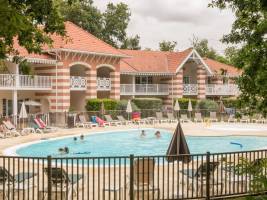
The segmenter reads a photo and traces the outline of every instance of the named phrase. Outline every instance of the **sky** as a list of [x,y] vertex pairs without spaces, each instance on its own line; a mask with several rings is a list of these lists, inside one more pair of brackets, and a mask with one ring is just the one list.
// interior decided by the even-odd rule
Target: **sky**
[[177,41],[177,46],[176,50],[182,50],[190,47],[193,35],[201,39],[208,39],[211,47],[218,51],[221,55],[226,46],[219,41],[223,35],[229,33],[231,29],[231,26],[234,20],[234,14],[229,10],[222,11],[216,8],[208,8],[208,3],[212,0],[94,0],[95,5],[101,10],[105,10],[107,3],[111,2],[115,3],[122,2],[126,3],[129,7],[131,11],[131,20],[127,31],[129,36],[133,36],[137,34],[141,37],[140,41],[142,49],[147,48],[158,49],[158,43],[163,40],[172,41]]

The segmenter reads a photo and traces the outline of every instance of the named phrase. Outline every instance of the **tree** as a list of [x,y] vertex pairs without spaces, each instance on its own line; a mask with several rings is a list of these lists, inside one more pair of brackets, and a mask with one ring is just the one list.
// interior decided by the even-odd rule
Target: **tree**
[[201,55],[199,56],[206,57],[212,59],[216,59],[217,54],[215,50],[213,48],[209,47],[208,42],[208,40],[206,39],[199,40],[199,38],[198,38],[194,36],[193,35],[192,44],[193,48]]
[[241,1],[233,0],[212,0],[210,6],[222,9],[228,8],[232,9],[235,14],[236,18],[232,26],[232,30],[228,35],[224,35],[222,41],[229,44],[237,44],[242,46],[237,54],[236,66],[244,71],[238,80],[239,87],[242,93],[241,98],[248,106],[251,110],[256,110],[266,114],[267,112],[267,45],[267,0],[256,0],[252,1],[248,0]]
[[159,43],[159,44],[160,51],[170,51],[170,52],[174,51],[175,47],[177,46],[177,42],[175,41],[167,41],[163,40],[163,41]]
[[127,38],[122,45],[121,48],[122,49],[138,50],[142,49],[141,48],[140,43],[139,45],[140,41],[140,37],[139,35],[135,35],[137,36]]
[[[25,47],[29,53],[30,52],[40,53],[41,49],[44,44],[51,44],[51,40],[48,34],[58,33],[56,34],[65,35],[64,26],[64,19],[60,16],[58,7],[53,0],[45,0],[47,1],[39,0],[26,0],[22,1],[18,0],[0,0],[0,59],[4,59],[7,55],[12,53],[14,54],[18,53],[13,49],[14,38],[17,37],[19,45]],[[72,2],[69,0],[68,3]]]
[[238,65],[237,63],[238,59],[238,55],[239,49],[233,46],[229,47],[227,47],[224,52],[225,57],[230,64],[234,66]]

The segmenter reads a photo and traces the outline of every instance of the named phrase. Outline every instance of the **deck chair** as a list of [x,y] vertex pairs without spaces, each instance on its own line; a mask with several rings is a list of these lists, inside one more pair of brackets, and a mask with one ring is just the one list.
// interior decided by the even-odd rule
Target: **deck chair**
[[242,115],[240,121],[242,123],[249,123],[250,120],[248,116],[246,115]]
[[173,123],[172,122],[174,123],[178,121],[177,120],[174,116],[173,113],[167,113],[167,115],[169,122]]
[[237,122],[237,118],[236,120],[235,115],[231,114],[230,114],[228,119],[228,123],[234,122],[235,124]]
[[187,114],[181,114],[181,116],[180,121],[183,122],[190,122],[190,120],[188,118]]
[[78,115],[79,122],[77,123],[76,124],[77,127],[90,128],[94,127],[98,127],[98,124],[93,122],[87,121],[84,115]]
[[[58,190],[62,188],[62,194],[65,198],[62,199],[71,199],[71,196],[72,194],[77,196],[78,186],[79,181],[83,179],[83,175],[77,174],[69,174],[62,168],[52,167],[51,170],[51,177],[52,187],[52,191],[56,191],[56,188],[58,188]],[[47,175],[48,173],[48,168],[45,168],[44,170]]]
[[262,116],[261,114],[255,114],[254,116],[253,114],[252,120],[251,118],[252,123],[264,123],[265,121],[265,120]]
[[122,122],[118,120],[113,120],[111,116],[112,115],[104,115],[105,118],[107,122],[108,122],[112,125],[114,126],[121,125],[122,125]]
[[202,114],[200,113],[195,113],[194,123],[195,122],[203,122]]
[[10,199],[8,192],[8,190],[11,191],[13,190],[16,191],[24,190],[25,193],[27,193],[26,191],[34,187],[34,185],[29,181],[32,179],[38,174],[29,172],[25,173],[21,173],[14,175],[10,174],[10,172],[5,168],[1,166],[0,167],[0,190],[1,190],[5,189],[4,194],[4,199]]
[[46,133],[58,131],[56,130],[58,129],[54,127],[50,127],[45,124],[41,118],[35,118],[34,121],[36,125],[37,125],[39,129]]
[[118,115],[117,117],[120,122],[125,125],[132,124],[132,121],[128,120],[125,119],[122,115]]
[[217,113],[215,112],[210,112],[210,119],[209,117],[210,122],[218,122]]
[[13,136],[21,136],[21,134],[17,131],[15,126],[8,120],[4,121],[3,122],[3,123],[5,127],[9,132],[10,130],[10,134]]
[[161,112],[156,112],[156,119],[159,120],[160,123],[168,122],[168,118],[163,117],[163,113]]
[[152,192],[156,193],[155,199],[159,199],[160,195],[160,193],[159,188],[153,187],[154,172],[155,166],[155,161],[152,159],[146,158],[142,158],[144,159],[138,159],[134,161],[134,196],[139,195],[139,197],[136,197],[142,199],[142,197],[147,195],[147,193]]

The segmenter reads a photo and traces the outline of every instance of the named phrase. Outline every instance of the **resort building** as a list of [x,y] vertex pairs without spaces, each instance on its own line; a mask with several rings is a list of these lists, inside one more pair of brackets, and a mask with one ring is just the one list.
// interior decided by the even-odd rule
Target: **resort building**
[[5,62],[6,68],[0,76],[0,111],[4,116],[9,115],[17,115],[18,113],[20,102],[28,99],[38,101],[43,105],[40,107],[30,107],[34,112],[63,112],[71,110],[78,111],[83,111],[85,108],[86,99],[97,98],[128,99],[135,97],[155,97],[162,98],[165,104],[171,106],[175,98],[187,97],[200,99],[209,98],[218,98],[222,96],[237,96],[239,92],[237,86],[234,82],[234,78],[240,75],[240,72],[231,66],[223,64],[213,60],[203,58],[192,48],[179,52],[142,51],[128,50],[120,50],[116,49],[97,38],[70,22],[65,23],[67,36],[63,38],[57,35],[52,35],[53,43],[52,47],[45,47],[41,55],[33,54],[28,54],[26,50],[15,43],[15,48],[23,58],[27,60],[33,70],[33,75],[22,75],[19,71],[18,64],[12,62],[12,55]]

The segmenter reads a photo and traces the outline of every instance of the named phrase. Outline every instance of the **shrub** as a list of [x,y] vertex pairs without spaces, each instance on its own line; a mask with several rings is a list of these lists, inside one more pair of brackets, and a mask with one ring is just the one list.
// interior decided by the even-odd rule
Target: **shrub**
[[[187,110],[188,108],[188,104],[190,99],[188,98],[179,98],[178,100],[180,107],[181,110]],[[191,99],[192,107],[194,110],[197,104],[197,100],[195,99]],[[175,101],[174,104],[175,106]]]
[[216,110],[217,112],[218,108],[218,103],[212,100],[206,99],[202,100],[201,99],[198,103],[196,108],[199,110]]
[[138,107],[138,108],[142,110],[143,109],[148,109],[159,110],[161,109],[163,104],[161,99],[155,98],[136,98],[131,101]]
[[[116,106],[116,110],[125,111],[127,107],[128,101],[129,100],[122,100],[118,101]],[[132,110],[135,111],[139,111],[139,109],[132,100],[131,102]]]
[[104,104],[105,111],[106,110],[115,110],[117,106],[117,100],[111,99],[89,99],[87,102],[86,106],[86,110],[89,111],[99,111],[101,108],[102,101]]

